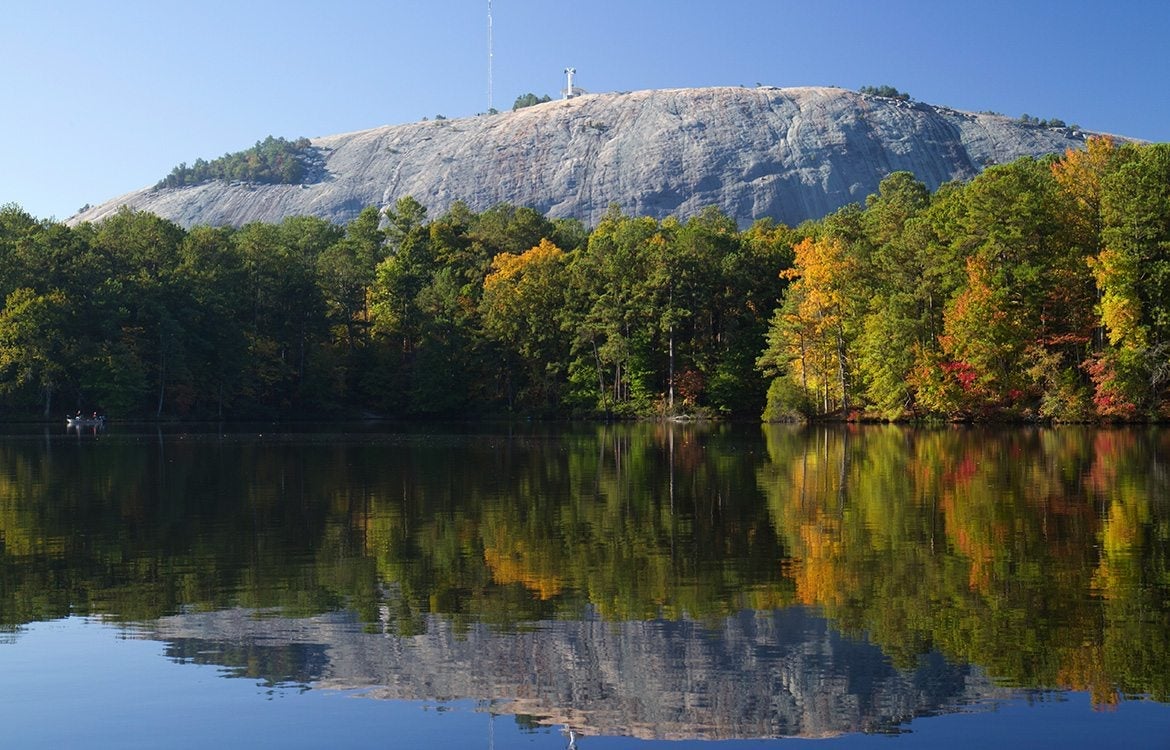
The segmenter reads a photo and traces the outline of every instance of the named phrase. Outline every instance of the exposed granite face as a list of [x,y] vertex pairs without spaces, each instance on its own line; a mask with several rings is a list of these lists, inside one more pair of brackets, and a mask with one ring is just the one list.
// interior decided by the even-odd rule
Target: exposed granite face
[[144,189],[113,199],[72,218],[70,222],[102,220],[123,205],[156,213],[186,226],[277,222],[289,215],[317,215],[340,223],[350,220],[365,206],[384,207],[411,195],[437,217],[458,199],[478,212],[500,202],[533,207],[551,217],[575,217],[592,226],[613,203],[629,214],[686,218],[713,204],[744,225],[766,216],[791,225],[822,216],[850,202],[862,202],[891,171],[909,170],[932,189],[950,179],[969,179],[986,166],[1082,146],[1087,133],[1024,125],[1005,116],[964,112],[830,88],[742,88],[724,87],[587,95],[500,114],[399,125],[311,139],[324,163],[310,183],[298,186],[217,182],[175,189]]
[[916,670],[897,671],[876,645],[842,638],[823,619],[800,607],[768,612],[742,612],[717,622],[663,621],[608,622],[588,614],[580,620],[539,622],[509,633],[476,623],[461,629],[442,617],[428,616],[425,632],[407,636],[371,631],[344,611],[299,620],[262,615],[245,609],[167,616],[136,634],[168,642],[167,655],[179,660],[222,665],[238,675],[280,683],[308,683],[320,689],[360,689],[370,698],[430,701],[474,700],[491,702],[494,712],[532,715],[549,724],[563,724],[590,735],[620,735],[659,739],[706,738],[826,737],[842,733],[890,731],[915,717],[959,710],[972,710],[1013,694],[996,686],[976,668],[948,663],[936,653],[924,656]]

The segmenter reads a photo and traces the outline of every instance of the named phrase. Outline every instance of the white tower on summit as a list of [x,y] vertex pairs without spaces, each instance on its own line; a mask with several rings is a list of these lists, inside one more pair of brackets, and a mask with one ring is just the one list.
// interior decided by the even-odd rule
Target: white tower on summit
[[567,87],[562,91],[563,99],[570,99],[581,94],[587,93],[582,89],[573,85],[573,77],[576,73],[575,68],[569,67],[564,70],[567,77]]

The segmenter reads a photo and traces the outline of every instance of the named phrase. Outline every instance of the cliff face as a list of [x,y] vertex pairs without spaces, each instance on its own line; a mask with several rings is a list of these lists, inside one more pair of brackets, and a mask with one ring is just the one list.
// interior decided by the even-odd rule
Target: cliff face
[[289,215],[314,215],[345,223],[368,205],[383,207],[411,195],[436,216],[460,199],[478,212],[500,202],[533,207],[551,217],[574,217],[593,225],[612,203],[633,215],[686,217],[715,205],[744,225],[764,216],[792,225],[865,199],[891,171],[908,170],[932,188],[951,179],[969,179],[988,165],[1081,147],[1087,133],[1025,125],[1003,116],[971,113],[828,88],[733,88],[729,87],[589,95],[537,105],[509,113],[386,127],[311,139],[321,163],[310,182],[300,185],[262,185],[218,181],[190,187],[138,190],[75,215],[70,222],[99,221],[124,205],[155,213],[186,226],[276,222]]

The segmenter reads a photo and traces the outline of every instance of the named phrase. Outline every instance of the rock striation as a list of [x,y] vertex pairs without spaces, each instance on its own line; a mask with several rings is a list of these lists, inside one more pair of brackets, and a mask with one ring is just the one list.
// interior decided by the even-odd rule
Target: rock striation
[[970,178],[989,165],[1081,147],[1090,134],[1070,128],[1039,127],[996,114],[975,113],[832,88],[718,87],[585,95],[499,114],[390,126],[311,139],[315,167],[305,184],[275,185],[217,181],[179,188],[145,188],[108,201],[73,217],[69,222],[100,221],[124,205],[157,214],[182,224],[239,225],[254,221],[277,222],[290,215],[315,215],[343,224],[367,206],[385,207],[406,196],[413,196],[435,217],[459,199],[478,212],[501,202],[533,207],[551,217],[575,217],[592,226],[613,203],[632,215],[688,217],[714,205],[743,225],[766,216],[791,225],[824,215],[875,192],[882,178],[895,171],[908,170],[932,189],[949,180]]

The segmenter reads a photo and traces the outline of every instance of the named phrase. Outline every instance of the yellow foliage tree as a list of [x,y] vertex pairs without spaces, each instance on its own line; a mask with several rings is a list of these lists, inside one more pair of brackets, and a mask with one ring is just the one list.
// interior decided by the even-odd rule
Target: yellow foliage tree
[[846,244],[837,237],[807,238],[794,246],[794,267],[781,272],[780,277],[793,280],[782,306],[775,316],[769,336],[769,348],[760,360],[761,365],[776,372],[786,372],[800,387],[808,402],[817,403],[825,414],[837,407],[848,413],[850,390],[849,337],[847,327],[856,317],[850,309],[853,299],[849,292],[857,271],[857,261],[849,255]]
[[565,253],[548,239],[542,239],[538,245],[521,254],[501,253],[493,258],[490,271],[483,281],[483,295],[480,306],[485,332],[522,361],[527,382],[520,385],[521,389],[529,389],[532,400],[541,401],[552,399],[551,389],[558,373],[548,371],[549,364],[565,361],[560,348],[566,347],[557,322],[564,305],[565,273]]

